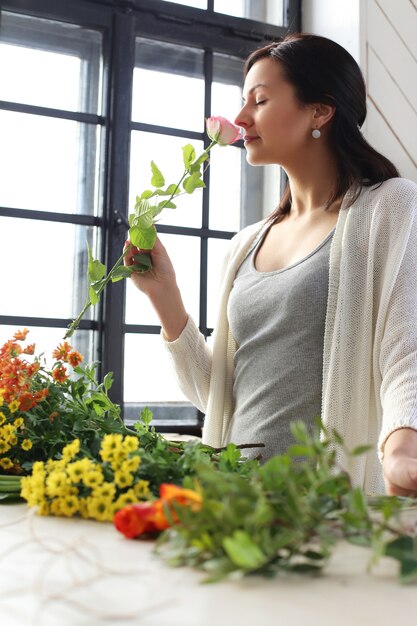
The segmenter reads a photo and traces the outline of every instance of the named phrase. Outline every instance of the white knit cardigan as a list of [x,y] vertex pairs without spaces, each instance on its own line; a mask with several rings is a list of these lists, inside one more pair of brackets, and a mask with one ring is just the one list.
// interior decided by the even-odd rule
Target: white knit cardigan
[[[329,265],[329,286],[324,339],[322,405],[321,421],[330,429],[335,428],[343,437],[348,450],[366,443],[373,447],[367,454],[351,458],[339,449],[337,453],[338,464],[350,472],[354,484],[361,486],[369,493],[384,493],[384,485],[381,464],[384,443],[390,433],[402,427],[417,427],[417,185],[407,179],[395,178],[373,187],[363,187],[357,200],[349,207],[353,191],[348,191],[343,200],[331,246]],[[262,234],[265,225],[264,221],[245,228],[233,238],[225,261],[220,293],[219,312],[211,350],[191,318],[179,338],[165,344],[171,356],[179,385],[191,402],[206,414],[202,441],[217,448],[227,443],[233,414],[233,359],[236,348],[227,320],[227,303],[237,270],[252,245]],[[255,414],[252,419],[262,419]]]

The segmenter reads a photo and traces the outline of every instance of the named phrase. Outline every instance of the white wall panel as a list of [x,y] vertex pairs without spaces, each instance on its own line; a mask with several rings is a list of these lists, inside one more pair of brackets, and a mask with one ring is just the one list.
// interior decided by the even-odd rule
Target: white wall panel
[[326,36],[343,45],[359,62],[367,84],[368,94],[368,115],[363,130],[368,141],[395,163],[402,175],[417,182],[417,0],[315,0],[303,0],[303,30]]

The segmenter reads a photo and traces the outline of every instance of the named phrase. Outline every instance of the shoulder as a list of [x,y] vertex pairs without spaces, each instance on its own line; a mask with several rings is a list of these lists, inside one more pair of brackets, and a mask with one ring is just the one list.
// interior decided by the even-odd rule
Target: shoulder
[[247,226],[240,231],[232,238],[231,242],[231,246],[232,250],[239,250],[246,247],[251,245],[256,238],[262,233],[264,228],[267,224],[267,220],[265,219],[252,224]]
[[368,187],[363,187],[360,196],[360,200],[366,204],[370,204],[376,207],[382,205],[388,208],[398,209],[410,207],[413,213],[417,211],[417,184],[409,179],[401,178],[392,178],[378,184]]

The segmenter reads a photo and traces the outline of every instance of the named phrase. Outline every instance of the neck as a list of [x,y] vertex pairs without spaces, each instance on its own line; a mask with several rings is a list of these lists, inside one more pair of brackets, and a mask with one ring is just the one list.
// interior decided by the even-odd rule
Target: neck
[[[314,146],[314,150],[297,159],[293,165],[284,166],[289,179],[292,201],[291,214],[294,218],[305,217],[312,217],[323,212],[329,198],[335,190],[337,179],[337,165],[334,157],[323,144],[318,146]],[[329,210],[334,209],[340,202],[335,201]]]

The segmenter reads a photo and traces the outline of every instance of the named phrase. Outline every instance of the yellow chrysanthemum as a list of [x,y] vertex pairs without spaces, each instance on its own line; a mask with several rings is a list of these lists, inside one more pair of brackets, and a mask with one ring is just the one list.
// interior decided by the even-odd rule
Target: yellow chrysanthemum
[[6,457],[0,459],[0,467],[3,469],[10,469],[14,465],[10,458]]
[[139,440],[137,437],[128,435],[124,437],[123,444],[122,444],[124,449],[128,452],[133,452],[137,450],[139,446]]
[[105,482],[100,485],[94,487],[91,495],[94,497],[105,498],[109,498],[113,500],[116,492],[116,487],[114,483]]
[[13,424],[15,428],[20,428],[24,423],[24,419],[21,417],[19,417],[14,420]]
[[6,420],[6,417],[4,413],[0,411],[0,426],[4,424]]
[[12,402],[10,402],[8,406],[10,413],[13,413],[17,411],[20,405],[20,402],[17,400],[12,400]]
[[[103,461],[113,461],[121,452],[124,457],[125,453],[122,446],[123,438],[121,434],[114,433],[105,435],[103,439],[101,444],[100,455]],[[117,455],[114,453],[118,453]]]
[[32,476],[40,476],[44,477],[46,474],[45,468],[45,464],[43,462],[39,461],[35,461],[33,464],[32,469]]
[[98,521],[111,521],[113,518],[113,503],[112,498],[98,497],[91,497],[87,499],[88,516]]
[[11,447],[8,442],[4,439],[0,439],[0,454],[3,454],[9,451]]
[[102,473],[101,467],[97,465],[97,466],[91,469],[85,473],[83,478],[83,482],[85,486],[93,488],[101,484],[104,480],[103,471]]
[[73,459],[80,450],[80,441],[77,437],[77,439],[75,439],[64,447],[62,453],[64,459],[68,461],[69,460]]
[[66,468],[68,475],[73,483],[78,483],[82,481],[90,469],[92,465],[90,459],[84,458],[79,460],[69,463]]
[[58,497],[66,495],[68,491],[68,489],[71,485],[68,478],[66,472],[58,470],[53,470],[46,479],[46,492],[49,497]]
[[32,441],[29,439],[24,439],[22,442],[21,447],[23,450],[28,451],[33,447]]
[[10,424],[6,424],[0,428],[0,437],[4,438],[7,441],[9,441],[11,437],[15,436],[15,431],[14,427]]
[[38,504],[38,514],[42,516],[46,516],[50,515],[50,506],[48,502],[44,500]]
[[149,493],[149,481],[143,480],[139,480],[133,487],[134,492],[138,499],[144,499],[148,497]]
[[123,489],[123,488],[131,486],[133,483],[134,477],[132,476],[134,475],[129,472],[124,471],[120,470],[116,470],[114,474],[114,481],[115,483],[118,487]]
[[120,467],[120,470],[126,472],[135,472],[139,468],[141,461],[140,456],[136,455],[132,457],[123,461]]
[[80,514],[82,518],[86,519],[89,517],[88,510],[88,505],[87,498],[80,498],[79,501],[79,514]]
[[74,495],[68,495],[60,499],[61,501],[60,505],[61,515],[67,517],[71,517],[75,515],[79,510],[79,503],[78,498]]
[[115,513],[120,509],[130,504],[134,504],[138,502],[138,498],[135,494],[134,489],[130,489],[125,493],[120,495],[116,501],[113,506],[113,512]]
[[11,446],[15,446],[16,445],[18,440],[17,439],[16,434],[15,436],[14,434],[9,437],[9,443]]

